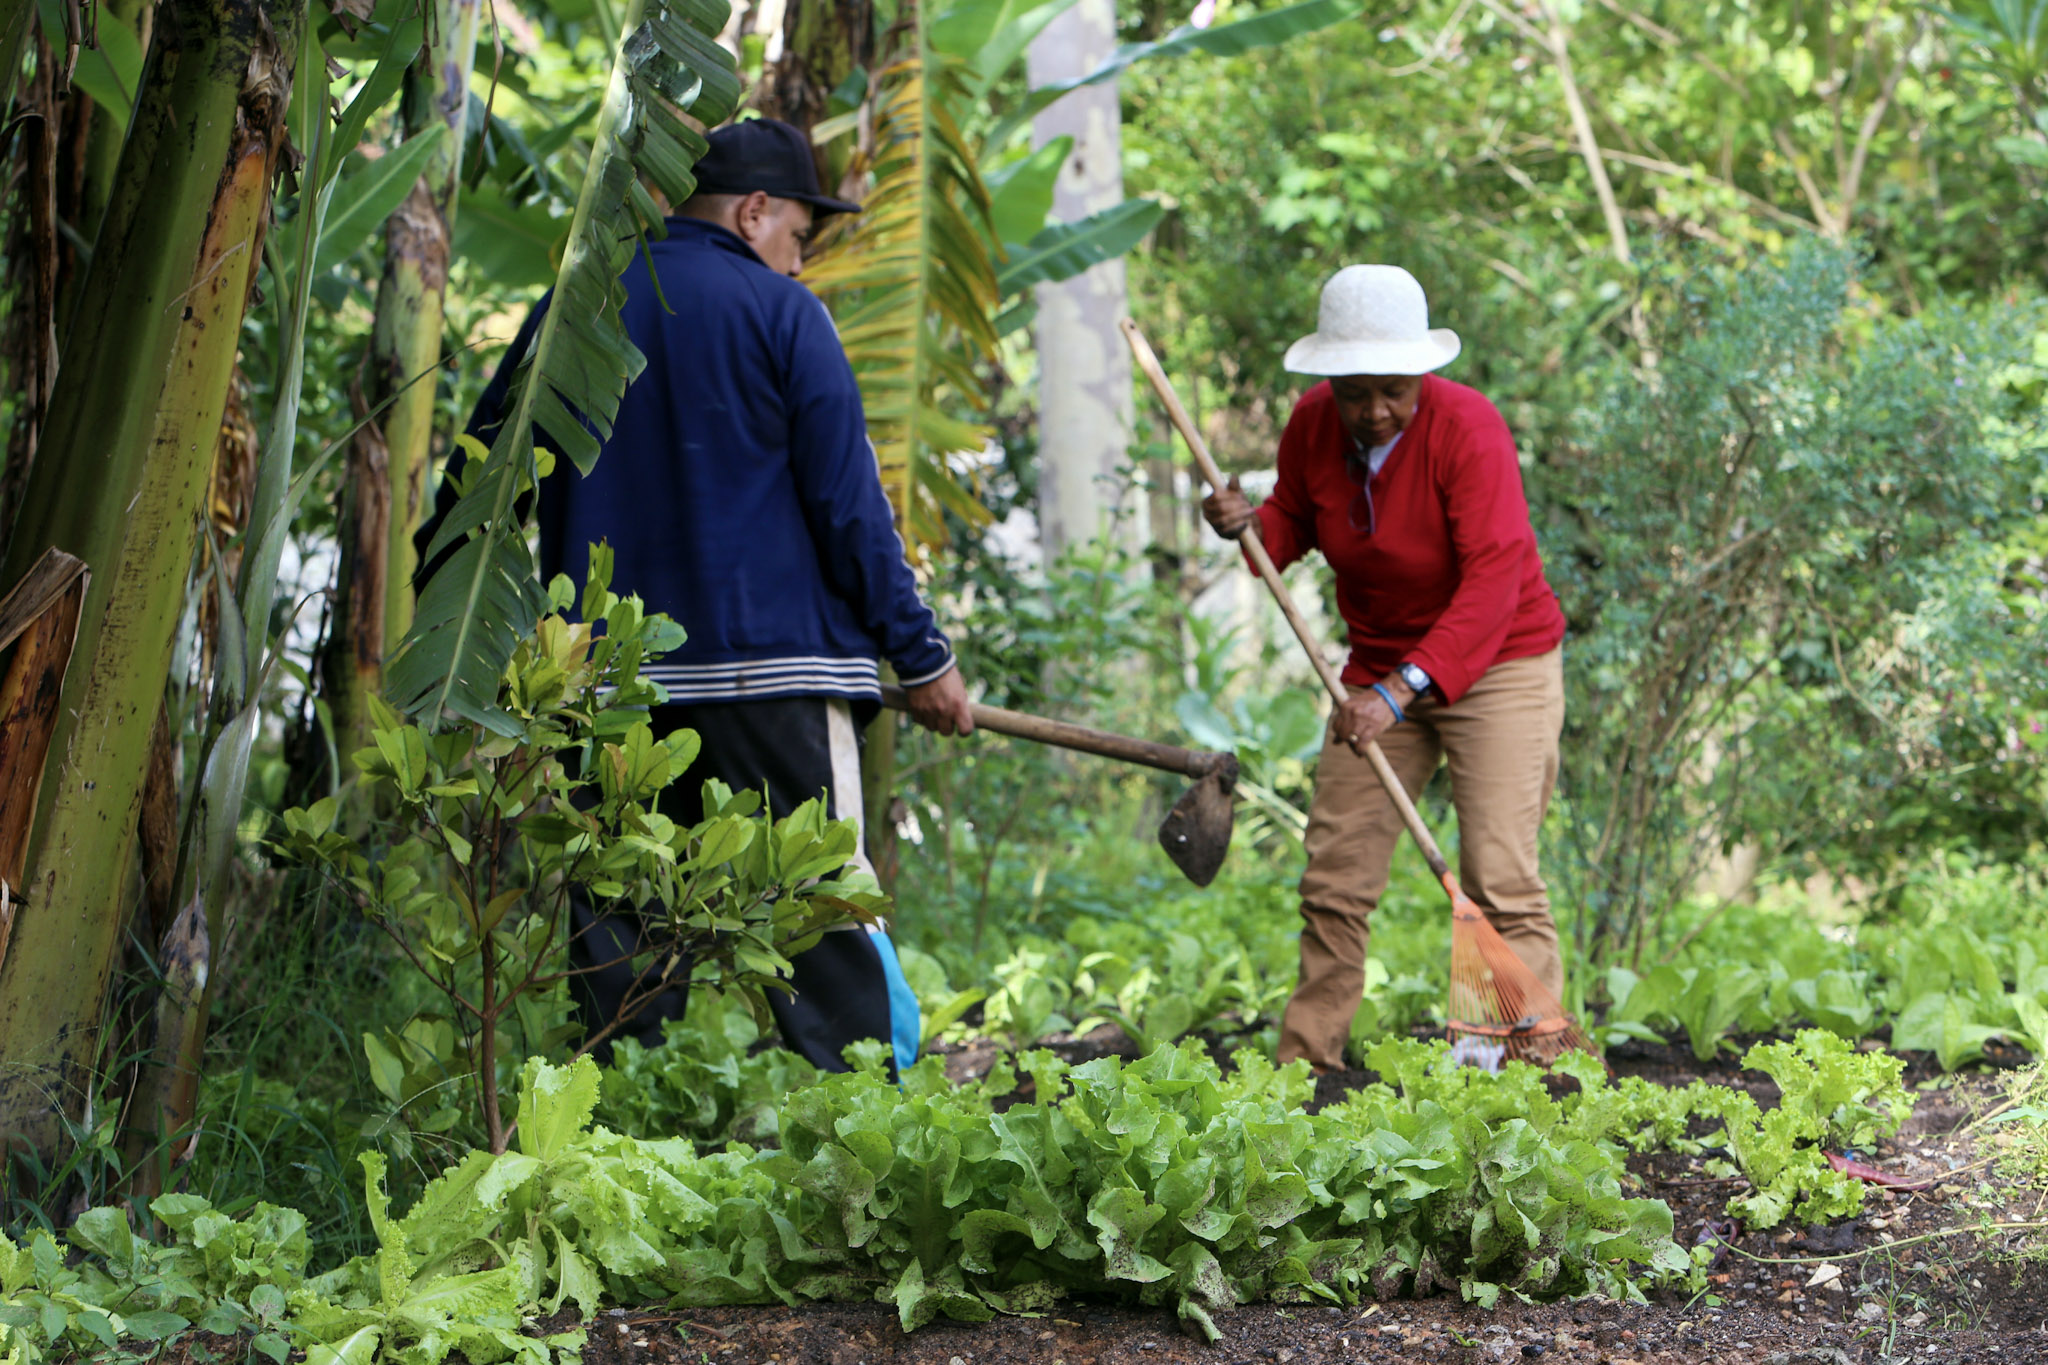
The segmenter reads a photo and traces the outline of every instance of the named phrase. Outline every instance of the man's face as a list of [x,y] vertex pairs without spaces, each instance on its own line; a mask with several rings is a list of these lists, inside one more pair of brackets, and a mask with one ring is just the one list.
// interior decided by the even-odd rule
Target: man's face
[[759,191],[746,196],[738,208],[738,233],[770,268],[794,278],[800,275],[803,261],[803,249],[812,232],[813,206],[801,201],[775,197]]
[[1369,447],[1384,444],[1403,431],[1416,412],[1423,376],[1383,376],[1351,375],[1333,378],[1331,384],[1342,424],[1356,442]]

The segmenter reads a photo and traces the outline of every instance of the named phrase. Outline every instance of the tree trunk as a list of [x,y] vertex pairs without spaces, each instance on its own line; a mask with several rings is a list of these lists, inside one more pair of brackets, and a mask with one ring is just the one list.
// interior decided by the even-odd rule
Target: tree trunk
[[772,65],[757,103],[764,113],[807,130],[827,116],[828,97],[853,70],[871,66],[874,54],[874,15],[871,0],[799,0],[785,8],[782,52]]
[[[873,0],[791,0],[784,11],[781,53],[773,62],[752,102],[765,114],[808,131],[828,115],[829,96],[856,69],[872,71],[876,63],[876,27]],[[860,186],[846,178],[855,139],[848,137],[814,150],[821,185],[836,187],[841,196],[856,197]]]
[[180,804],[179,755],[168,708],[160,709],[151,736],[138,822],[142,907],[147,920],[147,943],[160,945],[171,925],[176,906],[175,901]]
[[93,117],[93,101],[76,87],[60,94],[58,74],[63,58],[38,31],[27,44],[35,56],[35,73],[23,89],[15,112],[18,167],[6,252],[15,302],[7,320],[4,350],[18,410],[7,436],[6,468],[0,475],[0,541],[11,524],[40,445],[63,342],[64,300],[76,294],[80,255],[63,228],[77,222],[87,130]]
[[300,0],[167,0],[162,12],[44,437],[0,582],[17,577],[51,544],[84,559],[92,576],[43,785],[21,907],[0,979],[0,1140],[52,1151],[60,1140],[60,1110],[77,1111],[88,1092],[109,977],[122,932],[121,916],[151,735],[159,709],[203,495],[267,217],[304,7]]
[[[72,224],[86,243],[96,238],[111,192],[130,121],[118,111],[96,105],[91,109],[89,130],[84,141],[77,211]],[[149,51],[155,15],[154,0],[101,0],[94,23],[98,30],[117,24],[137,37],[139,50]],[[72,310],[67,308],[60,322],[68,331]],[[69,302],[76,290],[65,296]]]
[[416,557],[412,540],[421,516],[436,413],[437,375],[407,383],[439,365],[443,340],[445,292],[481,0],[437,0],[433,45],[409,77],[404,110],[407,134],[415,134],[439,119],[450,131],[409,196],[386,224],[386,252],[361,399],[365,412],[392,400],[381,421],[366,427],[352,445],[340,521],[342,553],[332,640],[323,668],[336,732],[336,752],[344,756],[371,743],[368,699],[382,690],[383,661],[411,628]]
[[[1134,424],[1130,357],[1116,326],[1127,309],[1124,263],[1119,258],[1099,265],[1072,279],[1037,289],[1041,474],[1039,502],[1040,539],[1048,564],[1068,547],[1099,535],[1108,511],[1126,512],[1119,537],[1135,547],[1145,544],[1142,508],[1133,504],[1120,471],[1126,462]],[[1031,131],[1035,146],[1068,134],[1075,144],[1056,184],[1053,214],[1068,223],[1123,202],[1117,82],[1105,81],[1070,92],[1036,117]],[[1081,0],[1036,37],[1027,52],[1029,83],[1035,87],[1087,74],[1114,53],[1116,41],[1114,0]]]
[[[338,498],[337,527],[340,551],[329,637],[321,660],[322,684],[334,732],[334,753],[344,764],[340,774],[307,771],[291,777],[301,792],[294,801],[311,801],[313,792],[345,780],[350,772],[345,757],[372,742],[370,699],[381,693],[392,488],[389,451],[383,426],[369,421],[351,439]],[[352,408],[359,419],[372,409],[361,376],[351,387]],[[387,293],[380,288],[380,313]]]
[[1159,583],[1178,592],[1185,563],[1178,513],[1181,500],[1176,487],[1176,467],[1170,453],[1171,447],[1165,445],[1163,453],[1148,456],[1146,462],[1146,486],[1148,515],[1152,532],[1151,550],[1154,576]]
[[16,200],[10,207],[6,256],[12,300],[4,346],[9,383],[15,398],[15,412],[7,434],[5,470],[0,472],[0,534],[11,525],[41,441],[58,360],[55,323],[58,262],[55,198],[55,147],[61,115],[52,77],[49,49],[38,36],[36,70],[20,92]]
[[[0,635],[0,648],[13,647],[0,692],[0,885],[0,900],[9,903],[8,919],[11,924],[13,899],[22,883],[37,794],[57,721],[62,684],[75,643],[88,573],[81,561],[53,550],[47,554],[27,580],[10,590],[4,604],[11,619]],[[0,925],[0,961],[4,961],[9,932]]]

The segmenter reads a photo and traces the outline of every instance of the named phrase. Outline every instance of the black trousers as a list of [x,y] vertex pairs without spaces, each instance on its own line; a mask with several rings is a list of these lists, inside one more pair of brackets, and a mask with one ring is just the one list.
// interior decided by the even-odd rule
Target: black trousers
[[[780,818],[807,800],[824,797],[834,818],[859,819],[859,750],[861,733],[875,706],[836,699],[807,697],[743,702],[697,702],[653,708],[649,723],[658,736],[683,727],[697,731],[703,744],[690,769],[662,795],[661,811],[686,826],[703,819],[701,784],[714,777],[734,789],[766,790],[769,815]],[[868,933],[857,929],[826,932],[817,945],[792,959],[792,994],[771,990],[766,995],[785,1045],[823,1070],[846,1071],[842,1050],[855,1040],[892,1038],[889,987],[879,950]],[[629,913],[598,914],[578,895],[571,900],[572,993],[587,1029],[595,1030],[620,1017],[637,975],[627,958],[654,945],[644,921]],[[662,1042],[662,1021],[682,1018],[688,1003],[687,979],[641,1005],[591,1051],[599,1062],[609,1061],[612,1037],[632,1037],[650,1048]]]

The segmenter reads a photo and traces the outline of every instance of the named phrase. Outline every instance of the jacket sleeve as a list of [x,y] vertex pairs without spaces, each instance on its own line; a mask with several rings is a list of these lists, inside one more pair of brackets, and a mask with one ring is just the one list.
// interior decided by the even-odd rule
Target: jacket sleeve
[[1496,660],[1519,606],[1522,577],[1535,541],[1515,445],[1503,419],[1491,411],[1454,436],[1441,478],[1458,580],[1448,605],[1406,660],[1426,670],[1447,704],[1455,704]]
[[1306,470],[1307,449],[1310,443],[1308,428],[1312,420],[1300,405],[1291,415],[1280,440],[1276,464],[1276,483],[1272,493],[1257,509],[1261,537],[1277,569],[1284,569],[1317,546],[1315,512],[1307,485]]
[[954,666],[952,647],[919,593],[879,477],[876,453],[869,439],[859,390],[829,315],[817,300],[806,297],[796,306],[786,359],[790,426],[789,447],[798,496],[827,581],[853,605],[882,656],[893,665],[903,686],[932,682]]

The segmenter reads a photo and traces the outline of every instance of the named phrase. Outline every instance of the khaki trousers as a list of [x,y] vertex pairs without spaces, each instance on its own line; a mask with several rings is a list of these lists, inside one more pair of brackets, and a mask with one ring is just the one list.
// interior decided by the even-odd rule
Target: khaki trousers
[[[1420,697],[1407,709],[1407,720],[1382,734],[1378,743],[1411,797],[1418,795],[1441,761],[1447,762],[1459,829],[1459,876],[1465,892],[1483,908],[1508,945],[1554,995],[1562,995],[1562,967],[1546,887],[1538,867],[1538,834],[1557,774],[1564,705],[1560,649],[1547,654],[1495,663],[1453,707]],[[1283,1017],[1278,1053],[1281,1063],[1304,1057],[1319,1070],[1340,1068],[1353,1017],[1362,997],[1370,918],[1388,884],[1391,855],[1405,828],[1368,762],[1331,735],[1322,749],[1305,841],[1309,861],[1300,885],[1302,924],[1299,981]]]

